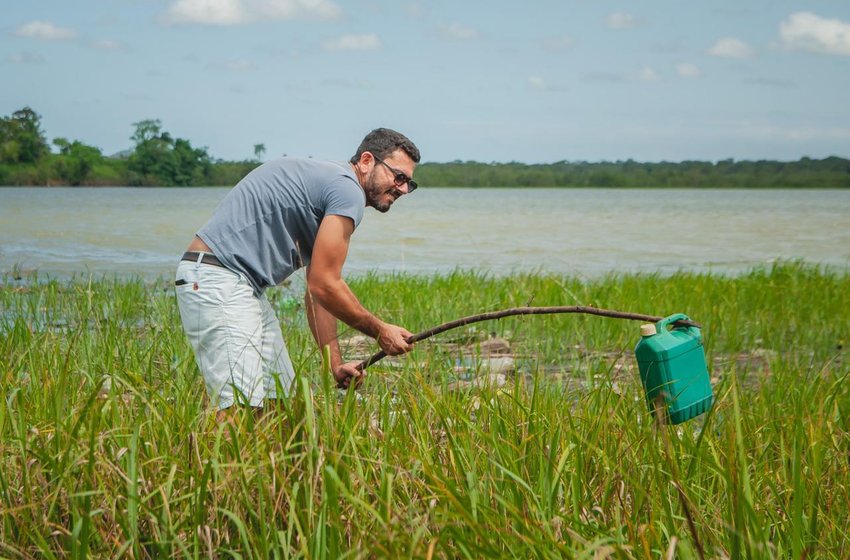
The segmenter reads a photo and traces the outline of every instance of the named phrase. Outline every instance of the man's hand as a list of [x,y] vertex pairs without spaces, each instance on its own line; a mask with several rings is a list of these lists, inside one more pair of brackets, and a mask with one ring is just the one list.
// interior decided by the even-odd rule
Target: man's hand
[[365,377],[365,372],[358,368],[359,362],[348,362],[333,368],[333,375],[337,385],[337,387],[347,389],[352,382],[354,382],[355,387],[359,387]]
[[391,356],[403,354],[410,351],[414,346],[406,341],[414,335],[406,329],[399,326],[383,323],[380,328],[378,335],[376,339],[380,347],[387,355]]

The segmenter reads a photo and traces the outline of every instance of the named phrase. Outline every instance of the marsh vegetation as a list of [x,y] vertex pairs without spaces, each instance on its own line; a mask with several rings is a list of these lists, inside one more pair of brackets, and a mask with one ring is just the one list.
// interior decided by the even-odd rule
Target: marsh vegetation
[[[359,392],[338,392],[324,373],[297,301],[283,288],[272,293],[299,376],[288,399],[258,418],[246,413],[231,424],[216,425],[180,325],[170,282],[80,277],[69,280],[3,278],[0,295],[0,556],[12,558],[118,557],[365,558],[659,558],[845,558],[850,556],[850,383],[846,344],[850,339],[850,275],[791,262],[730,277],[709,274],[617,275],[590,281],[542,274],[500,277],[462,271],[437,276],[365,275],[350,282],[367,306],[415,331],[473,313],[523,305],[587,305],[659,315],[682,311],[701,323],[717,401],[710,413],[678,426],[659,425],[648,413],[631,353],[638,336],[637,323],[586,316],[515,317],[446,334],[421,344],[405,358],[376,363]],[[460,349],[474,349],[493,339],[506,340],[515,362],[504,383],[456,383],[482,372],[464,370]],[[350,357],[375,349],[351,347]]]

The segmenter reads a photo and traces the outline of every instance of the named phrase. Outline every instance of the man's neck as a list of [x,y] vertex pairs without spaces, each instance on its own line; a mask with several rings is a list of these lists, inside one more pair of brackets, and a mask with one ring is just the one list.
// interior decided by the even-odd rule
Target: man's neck
[[349,164],[354,172],[357,179],[357,181],[360,187],[363,188],[363,179],[360,172],[359,171],[355,164],[349,162]]

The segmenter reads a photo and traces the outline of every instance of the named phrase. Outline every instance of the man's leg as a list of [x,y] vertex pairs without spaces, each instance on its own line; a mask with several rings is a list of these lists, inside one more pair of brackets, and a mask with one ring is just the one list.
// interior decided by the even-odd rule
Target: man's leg
[[236,403],[260,406],[265,396],[263,377],[263,314],[260,300],[254,296],[251,286],[241,275],[224,268],[182,260],[177,271],[177,299],[183,326],[194,352],[212,402],[222,411]]
[[[260,299],[263,321],[263,345],[262,352],[265,370],[264,381],[266,399],[284,398],[288,396],[295,376],[294,368],[283,339],[280,324],[273,308],[264,294]],[[283,393],[279,395],[278,386]]]

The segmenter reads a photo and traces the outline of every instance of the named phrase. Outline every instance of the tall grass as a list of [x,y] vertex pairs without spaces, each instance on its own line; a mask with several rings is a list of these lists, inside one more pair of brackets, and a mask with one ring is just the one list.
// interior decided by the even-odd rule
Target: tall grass
[[[299,376],[288,398],[259,418],[244,413],[232,424],[216,425],[180,325],[171,288],[164,282],[81,278],[62,282],[36,278],[26,285],[3,283],[0,298],[0,558],[164,557],[273,558],[606,558],[850,558],[850,385],[846,343],[850,338],[850,275],[800,264],[786,263],[733,277],[705,274],[619,275],[593,281],[537,274],[498,278],[466,271],[433,277],[369,276],[351,281],[367,307],[415,332],[464,315],[518,305],[588,305],[660,315],[683,311],[702,324],[717,403],[710,413],[680,426],[659,426],[648,414],[635,371],[618,369],[637,341],[636,323],[575,315],[511,318],[443,335],[441,340],[420,343],[408,357],[376,363],[359,393],[334,390],[299,311],[278,290],[272,293]],[[475,340],[489,330],[511,341],[520,368],[507,385],[447,390],[456,360],[440,342]]]

